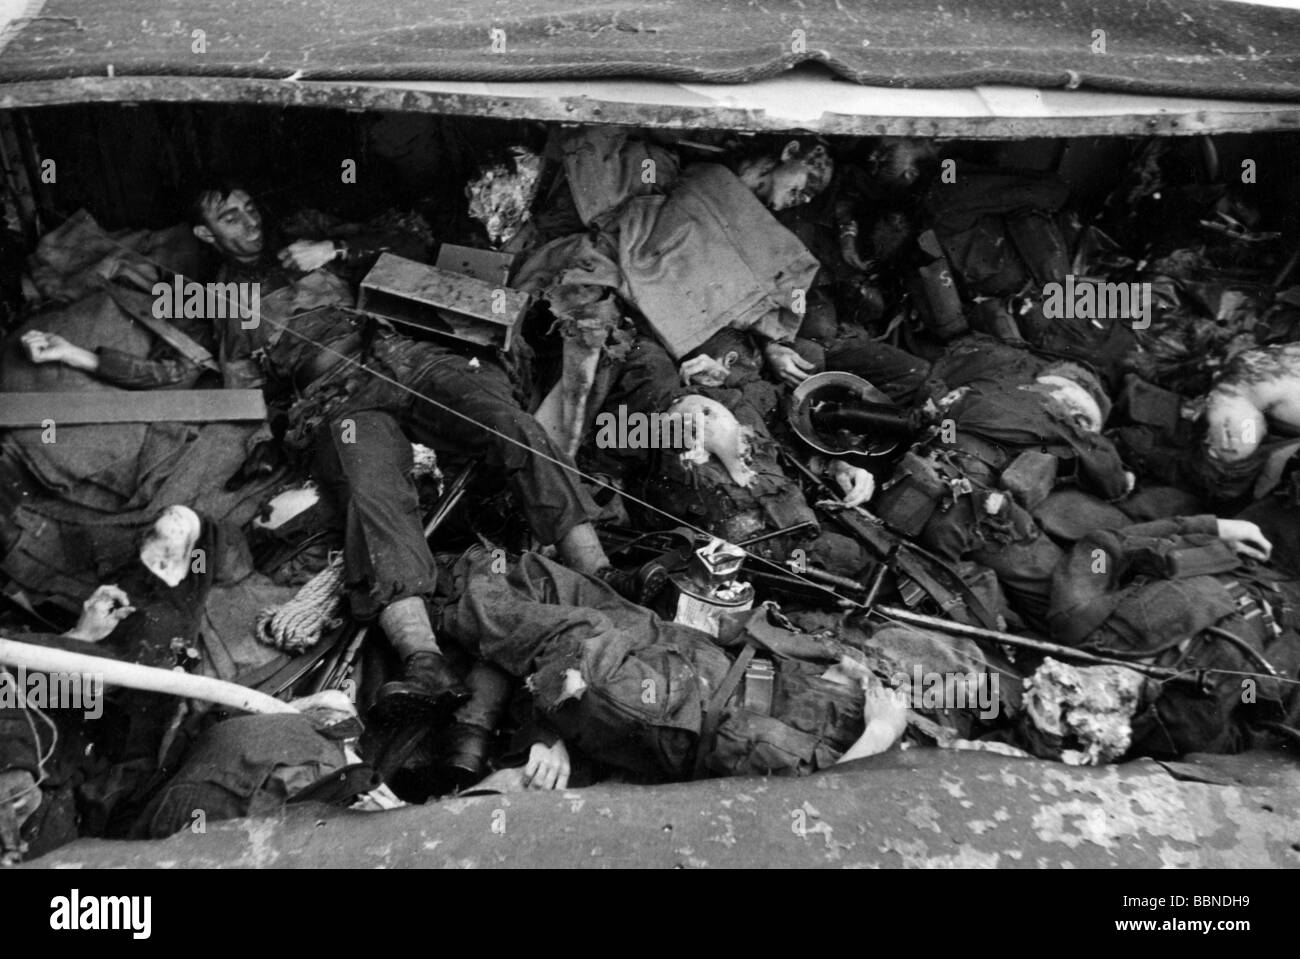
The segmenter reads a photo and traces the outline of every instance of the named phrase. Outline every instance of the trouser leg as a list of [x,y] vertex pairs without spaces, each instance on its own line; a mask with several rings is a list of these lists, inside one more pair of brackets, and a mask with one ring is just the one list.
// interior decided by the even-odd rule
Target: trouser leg
[[453,449],[480,459],[489,471],[502,476],[518,503],[534,535],[544,544],[556,544],[574,527],[592,521],[601,512],[581,485],[571,460],[559,450],[539,424],[515,402],[507,376],[500,367],[487,361],[474,368],[463,358],[449,353],[442,361],[431,364],[412,387],[427,400],[415,400],[407,412],[407,424],[414,439],[435,448]]
[[345,575],[354,615],[364,619],[376,616],[403,666],[401,677],[380,687],[369,720],[383,726],[398,726],[410,721],[423,722],[465,701],[470,693],[446,665],[434,635],[424,600],[436,586],[436,566],[424,536],[417,491],[412,477],[413,452],[396,416],[385,410],[365,410],[342,415],[327,425],[318,445],[318,474],[346,510]]
[[499,724],[509,696],[511,680],[509,676],[497,666],[483,660],[477,660],[466,678],[466,684],[471,690],[472,698],[455,713],[456,722],[476,726],[492,732]]
[[659,343],[642,335],[635,340],[605,398],[604,409],[615,412],[619,406],[625,406],[629,413],[651,414],[665,409],[681,381],[677,364]]
[[431,595],[436,582],[436,569],[423,533],[417,492],[411,473],[413,466],[411,444],[402,433],[397,417],[387,412],[370,410],[349,414],[332,421],[318,445],[318,477],[346,511],[345,572],[353,613],[360,619],[372,619],[384,607],[404,598]]
[[995,572],[1012,609],[1035,624],[1044,621],[1050,597],[1052,572],[1064,554],[1023,508],[1010,499],[1003,503],[996,526],[998,532],[993,534],[994,521],[982,512],[986,492],[979,492],[977,501],[971,496],[964,496],[948,510],[936,513],[927,524],[921,535],[922,544],[948,560],[970,559]]
[[403,663],[417,653],[428,652],[441,654],[423,598],[417,596],[400,599],[385,607],[379,617],[379,621],[395,652]]
[[885,343],[856,339],[845,344],[831,348],[826,354],[826,369],[852,373],[867,380],[895,401],[905,404],[911,404],[929,375],[930,364],[914,355]]

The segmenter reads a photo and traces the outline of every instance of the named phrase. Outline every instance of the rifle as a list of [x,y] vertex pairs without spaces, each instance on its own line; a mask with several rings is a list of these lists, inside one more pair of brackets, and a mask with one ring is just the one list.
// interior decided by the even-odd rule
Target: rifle
[[[745,575],[755,587],[765,587],[798,596],[809,601],[836,606],[852,606],[856,603],[837,592],[836,588],[854,593],[866,593],[868,588],[852,580],[806,564],[797,574],[775,560],[748,554],[744,566]],[[626,551],[635,551],[638,559],[657,557],[673,571],[683,568],[691,552],[709,541],[709,537],[688,527],[642,533],[614,525],[605,525],[599,530],[611,557]],[[812,522],[803,522],[778,530],[763,533],[734,544],[744,549],[768,540],[798,533],[815,527]]]
[[1004,644],[1059,658],[1095,665],[1106,665],[1123,667],[1165,682],[1183,682],[1200,687],[1202,677],[1194,673],[1096,654],[1083,650],[1025,636],[1019,636],[992,629],[976,627],[889,606],[879,606],[869,612],[887,620],[920,626],[958,636]]

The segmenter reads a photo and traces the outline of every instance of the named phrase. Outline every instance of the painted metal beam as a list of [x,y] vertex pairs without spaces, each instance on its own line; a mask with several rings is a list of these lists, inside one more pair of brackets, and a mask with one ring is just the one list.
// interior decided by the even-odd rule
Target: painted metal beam
[[859,86],[816,74],[792,74],[750,84],[699,84],[618,80],[503,83],[409,81],[352,83],[211,77],[93,77],[0,84],[0,110],[83,103],[227,103],[421,113],[582,123],[611,123],[671,129],[715,128],[754,132],[807,130],[829,135],[880,135],[1005,139],[1057,137],[1162,135],[1170,136],[1300,130],[1300,104],[1152,96],[991,86],[962,89],[908,89]]

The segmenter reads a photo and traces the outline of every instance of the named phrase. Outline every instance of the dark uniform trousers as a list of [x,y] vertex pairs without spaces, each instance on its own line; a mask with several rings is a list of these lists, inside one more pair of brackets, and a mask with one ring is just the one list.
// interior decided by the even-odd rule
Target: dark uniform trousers
[[576,526],[594,519],[600,510],[580,484],[576,470],[533,417],[520,408],[505,370],[489,357],[471,358],[438,344],[393,337],[376,343],[365,381],[341,410],[331,416],[317,445],[318,474],[346,509],[345,571],[354,615],[364,619],[375,615],[385,606],[404,597],[432,595],[436,581],[436,568],[424,534],[413,470],[412,442],[479,461],[486,472],[503,479],[535,536],[544,544],[555,544]]

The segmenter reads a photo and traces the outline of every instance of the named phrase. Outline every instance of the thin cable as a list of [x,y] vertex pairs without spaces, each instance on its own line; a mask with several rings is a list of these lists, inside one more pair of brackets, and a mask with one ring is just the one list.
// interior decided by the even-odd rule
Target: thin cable
[[[667,519],[677,526],[683,526],[705,537],[713,538],[714,534],[649,503],[572,465],[538,450],[426,395],[376,370],[367,367],[364,362],[317,341],[290,327],[289,320],[329,307],[321,306],[287,318],[285,322],[279,322],[270,317],[259,315],[259,321],[267,320],[282,333],[286,332],[321,351],[327,352],[383,381],[388,383],[435,407],[498,437],[574,474],[597,487],[610,490],[630,501]],[[845,604],[862,605],[841,595],[826,585],[805,578],[785,566],[738,546],[749,558],[791,576],[803,584],[831,594]],[[167,273],[173,272],[162,263],[136,251],[104,233],[104,237],[127,252]],[[333,306],[341,311],[368,318],[373,315],[350,307]],[[228,306],[238,310],[239,303],[224,291],[220,295],[225,299]]]
[[[46,766],[53,758],[58,745],[58,730],[56,724],[38,708],[27,702],[24,695],[21,711],[32,735],[34,749],[37,759],[37,775],[32,785],[27,787],[8,797],[4,800],[15,804],[23,797],[33,792],[39,791],[40,787],[48,778]],[[32,719],[33,712],[51,729],[51,743],[47,752],[41,753],[41,738]],[[17,690],[17,678],[5,668],[0,668],[0,672],[7,676]]]
[[[396,380],[366,366],[365,363],[290,328],[289,323],[294,317],[288,317],[284,323],[259,315],[259,320],[267,319],[282,332],[288,332],[303,342],[327,352],[425,402],[508,442],[522,448],[600,488],[611,490],[624,498],[673,522],[711,539],[715,535],[579,469],[576,465],[570,464],[537,450],[525,443],[515,439]],[[759,556],[742,547],[737,547],[748,557],[764,565],[781,571],[803,584],[834,596],[844,604],[864,608],[862,603],[843,596],[827,585],[802,577],[798,572],[765,557]],[[161,263],[136,252],[105,234],[111,242],[167,273],[172,272]],[[1276,679],[1300,686],[1300,681],[1260,674],[1248,674],[1261,679]],[[363,317],[372,315],[353,308],[338,306],[337,309]],[[223,293],[228,305],[237,309],[239,304],[228,295]],[[1236,673],[1211,667],[1199,671]],[[871,608],[870,612],[888,618]],[[897,625],[908,625],[894,620]]]

